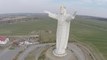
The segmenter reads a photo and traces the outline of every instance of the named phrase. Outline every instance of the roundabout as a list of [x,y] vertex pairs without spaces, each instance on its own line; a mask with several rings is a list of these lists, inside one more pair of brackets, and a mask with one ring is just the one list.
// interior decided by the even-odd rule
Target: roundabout
[[62,57],[58,57],[53,54],[53,49],[55,48],[55,44],[53,43],[48,43],[46,44],[42,44],[34,45],[25,50],[22,54],[20,54],[17,60],[67,60],[65,59],[72,60],[100,60],[102,59],[98,59],[95,55],[95,54],[92,53],[90,49],[89,49],[83,45],[78,43],[69,43],[66,52],[67,50],[67,55],[66,55]]

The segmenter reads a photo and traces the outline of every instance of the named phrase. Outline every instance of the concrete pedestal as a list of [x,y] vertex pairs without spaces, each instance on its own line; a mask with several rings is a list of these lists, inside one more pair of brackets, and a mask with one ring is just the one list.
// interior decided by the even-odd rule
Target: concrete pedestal
[[50,50],[49,48],[45,54],[45,60],[77,60],[77,59],[73,53],[74,52],[72,52],[68,50],[66,50],[67,55],[61,57],[57,56],[56,57],[53,53],[54,47],[51,47]]

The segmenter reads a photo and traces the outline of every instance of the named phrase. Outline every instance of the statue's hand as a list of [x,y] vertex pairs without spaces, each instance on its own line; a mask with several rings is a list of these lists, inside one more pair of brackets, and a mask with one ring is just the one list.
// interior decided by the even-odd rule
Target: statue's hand
[[75,19],[76,14],[77,12],[76,11],[72,14],[74,15],[69,15],[66,21],[68,22],[74,19]]
[[74,18],[75,17],[77,12],[76,10],[73,14]]
[[46,13],[50,14],[50,12],[48,11],[43,11]]
[[71,17],[71,19],[75,19],[75,18],[77,11],[75,11]]

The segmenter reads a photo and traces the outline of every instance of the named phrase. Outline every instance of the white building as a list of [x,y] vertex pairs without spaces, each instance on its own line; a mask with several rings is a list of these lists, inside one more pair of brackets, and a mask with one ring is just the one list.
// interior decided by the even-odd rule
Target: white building
[[28,41],[24,41],[19,43],[20,46],[25,45],[29,45],[34,44]]
[[9,40],[10,39],[4,36],[0,36],[0,44],[7,44],[7,43]]

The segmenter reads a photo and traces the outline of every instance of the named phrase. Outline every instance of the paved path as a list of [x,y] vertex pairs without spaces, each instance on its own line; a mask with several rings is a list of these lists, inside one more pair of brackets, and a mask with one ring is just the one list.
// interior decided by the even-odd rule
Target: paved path
[[85,56],[82,50],[74,44],[72,43],[71,45],[71,42],[68,46],[68,49],[72,50],[76,56],[78,60],[86,60],[85,57]]
[[[50,45],[51,44],[52,46],[52,43],[48,43],[50,44],[45,44],[33,45],[25,50],[25,52],[24,52],[19,56],[18,60],[24,60],[30,52],[34,50],[35,48],[36,50],[36,57],[35,55],[36,60],[38,60],[38,58],[40,54],[42,51],[43,50],[38,47],[40,47],[44,49],[44,48],[46,45]],[[79,60],[85,60],[85,56],[81,49],[77,46],[74,44],[69,44],[68,47],[68,49],[73,51],[73,52],[77,58]],[[39,49],[38,50],[38,48],[39,48]]]
[[[45,48],[50,45],[51,46],[55,44],[53,43],[46,43],[48,44],[43,44],[33,45],[27,48],[24,52],[19,55],[18,60],[25,60],[25,59],[28,55],[28,54],[34,50],[36,51],[33,53],[36,53],[35,56],[36,59],[34,60],[38,60],[39,57],[42,51],[44,51]],[[72,51],[74,53],[78,60],[87,60],[85,55],[83,51],[84,50],[80,50],[82,49],[74,43],[71,44],[70,42],[68,45],[68,49]],[[89,53],[88,51],[87,53]],[[89,59],[88,58],[88,60],[89,60]]]
[[24,60],[30,52],[39,47],[37,46],[39,45],[34,45],[32,46],[31,46],[28,48],[20,55],[19,56],[17,60]]
[[13,60],[15,57],[21,50],[20,48],[16,48],[13,50],[11,50],[8,48],[4,50],[0,55],[0,60]]
[[1,51],[0,52],[0,56],[1,56],[7,52],[9,50],[10,46],[6,48]]
[[39,47],[43,47],[43,48],[47,45],[52,45],[54,43],[48,43],[50,44],[45,44],[33,45],[28,48],[20,55],[19,56],[17,60],[25,60],[25,59],[31,51],[32,51],[37,48],[38,50],[36,51],[37,53],[35,54],[37,54],[35,58],[37,59],[35,60],[37,60],[41,52],[39,51],[42,51],[38,49]]
[[43,52],[45,47],[43,46],[37,49],[34,50],[36,50],[35,53],[35,60],[39,60],[38,59],[40,55],[42,51]]

